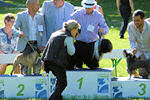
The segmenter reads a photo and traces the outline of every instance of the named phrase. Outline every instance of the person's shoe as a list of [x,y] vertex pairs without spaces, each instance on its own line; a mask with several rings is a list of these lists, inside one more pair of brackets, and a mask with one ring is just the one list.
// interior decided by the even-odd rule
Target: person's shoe
[[124,39],[124,36],[122,35],[121,34],[120,39]]
[[82,69],[83,68],[82,64],[78,64],[77,63],[76,68]]

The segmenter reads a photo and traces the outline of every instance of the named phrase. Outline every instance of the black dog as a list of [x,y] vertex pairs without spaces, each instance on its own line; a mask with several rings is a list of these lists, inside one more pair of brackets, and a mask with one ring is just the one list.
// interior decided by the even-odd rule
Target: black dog
[[[136,58],[137,57],[132,54],[132,53],[125,50],[124,49],[123,54],[126,58],[127,65],[127,69],[130,75],[129,79],[130,79],[133,73],[133,69],[134,70],[138,68],[146,68],[146,69],[150,67],[150,60],[140,60]],[[150,73],[149,71],[148,73]]]
[[[107,39],[100,39],[95,42],[91,44],[86,44],[86,46],[84,42],[81,42],[77,43],[81,45],[77,46],[75,44],[76,50],[75,57],[69,62],[73,62],[73,65],[71,65],[72,67],[69,66],[67,69],[74,69],[75,67],[80,68],[82,68],[83,63],[87,65],[90,69],[94,69],[99,67],[99,62],[100,58],[102,58],[104,53],[111,52],[113,47],[111,41]],[[95,47],[96,45],[96,49]]]

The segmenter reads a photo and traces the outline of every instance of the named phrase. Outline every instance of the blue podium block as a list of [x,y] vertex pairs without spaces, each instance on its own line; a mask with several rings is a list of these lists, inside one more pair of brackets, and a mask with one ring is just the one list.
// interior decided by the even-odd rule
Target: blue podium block
[[48,88],[49,86],[48,81],[48,77],[46,76],[47,77],[37,76],[29,76],[15,75],[11,76],[7,75],[0,75],[0,98],[47,98],[48,94]]
[[150,81],[149,79],[145,79],[135,78],[129,80],[129,78],[127,77],[119,77],[121,78],[116,79],[118,80],[112,81],[112,97],[115,98],[150,98]]
[[[67,99],[93,99],[110,98],[111,96],[111,75],[112,69],[100,69],[94,70],[84,69],[82,70],[73,70],[67,71],[67,80],[68,84],[66,89],[65,89],[63,93],[63,97]],[[56,79],[51,72],[50,74],[49,72],[49,85],[50,83],[49,92],[50,94],[54,91],[55,87],[55,83]]]

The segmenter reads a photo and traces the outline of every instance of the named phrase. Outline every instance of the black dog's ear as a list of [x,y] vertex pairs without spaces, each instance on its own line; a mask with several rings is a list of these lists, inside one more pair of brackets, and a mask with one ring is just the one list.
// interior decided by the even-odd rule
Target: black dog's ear
[[110,40],[106,39],[102,39],[101,44],[100,46],[99,44],[99,50],[102,50],[99,52],[104,53],[111,52],[113,48],[113,46]]
[[123,54],[126,58],[127,56],[127,52],[124,48],[123,53]]

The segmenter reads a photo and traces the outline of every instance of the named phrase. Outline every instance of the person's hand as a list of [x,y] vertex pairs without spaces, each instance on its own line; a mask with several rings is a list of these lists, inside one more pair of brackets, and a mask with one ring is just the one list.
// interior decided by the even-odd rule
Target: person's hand
[[40,51],[43,51],[45,47],[44,46],[40,46],[39,50],[40,48]]
[[133,56],[134,55],[137,53],[137,49],[136,48],[132,49]]
[[118,9],[117,14],[120,15],[120,11]]
[[99,32],[100,34],[104,33],[104,29],[100,29]]
[[4,54],[3,53],[0,49],[0,54]]
[[23,32],[20,32],[20,36],[18,37],[24,38],[25,36]]
[[15,51],[12,53],[19,54],[19,52],[17,51]]

